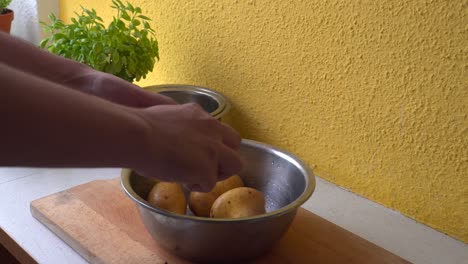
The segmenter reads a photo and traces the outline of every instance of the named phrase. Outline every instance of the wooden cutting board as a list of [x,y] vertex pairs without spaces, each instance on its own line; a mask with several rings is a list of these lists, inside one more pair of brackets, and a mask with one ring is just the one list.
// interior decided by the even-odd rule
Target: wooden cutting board
[[[118,179],[112,180],[101,180],[90,182],[31,202],[31,214],[69,245],[83,257],[91,263],[150,263],[173,264],[190,263],[163,251],[147,232],[140,219],[137,210],[136,204],[125,195]],[[286,235],[277,244],[270,253],[251,263],[279,263],[283,264],[292,263],[410,263],[403,259],[304,209],[300,209]]]

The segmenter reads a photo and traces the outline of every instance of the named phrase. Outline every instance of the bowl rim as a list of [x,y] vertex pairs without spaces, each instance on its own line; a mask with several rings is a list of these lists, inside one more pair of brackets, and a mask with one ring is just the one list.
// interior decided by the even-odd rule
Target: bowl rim
[[148,202],[137,194],[130,185],[130,177],[133,170],[126,168],[122,169],[121,178],[121,186],[126,194],[128,196],[139,205],[152,212],[160,214],[170,218],[191,220],[194,221],[212,223],[231,223],[263,221],[263,220],[277,217],[291,212],[296,210],[310,198],[314,191],[316,186],[315,176],[313,173],[311,168],[303,161],[291,153],[258,141],[243,139],[241,144],[251,146],[255,146],[276,154],[294,164],[302,173],[304,175],[306,186],[304,190],[299,197],[287,205],[279,209],[263,214],[247,217],[231,219],[202,217],[191,215],[183,215],[174,213],[151,206]]
[[156,85],[153,85],[141,87],[144,89],[157,92],[166,92],[164,91],[173,92],[181,91],[183,92],[196,93],[205,95],[215,100],[218,104],[218,108],[214,111],[209,114],[217,119],[218,119],[229,111],[231,107],[231,104],[227,97],[221,93],[212,89],[205,87],[198,86],[187,84],[160,84]]

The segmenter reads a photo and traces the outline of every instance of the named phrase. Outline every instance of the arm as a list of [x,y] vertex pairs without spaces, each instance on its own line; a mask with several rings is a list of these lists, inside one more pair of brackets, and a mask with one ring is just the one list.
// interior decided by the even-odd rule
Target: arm
[[18,166],[85,167],[105,167],[132,166],[132,161],[124,157],[123,153],[128,156],[138,158],[137,155],[143,144],[140,140],[145,138],[144,124],[132,113],[132,109],[109,102],[96,97],[87,95],[34,76],[22,72],[0,63],[0,78],[2,85],[0,92],[0,118],[2,125],[0,132],[0,165]]
[[0,63],[0,78],[2,86],[0,90],[0,120],[2,124],[0,131],[0,166],[93,167],[131,167],[144,176],[185,183],[191,186],[199,185],[199,190],[210,190],[218,180],[238,172],[242,167],[238,152],[240,137],[235,131],[214,119],[196,105],[164,105],[147,108],[130,108],[79,92],[20,71]]
[[50,53],[44,50],[42,50],[18,38],[12,37],[6,33],[0,32],[0,40],[1,50],[6,52],[0,52],[0,61],[12,67],[53,82],[59,83],[63,83],[68,81],[76,76],[88,71],[89,67],[85,65]]
[[67,87],[100,97],[113,102],[129,106],[138,107],[145,107],[160,104],[175,104],[173,100],[164,96],[146,91],[135,85],[110,74],[97,71],[84,64],[52,54],[46,51],[40,49],[22,40],[12,37],[6,33],[0,32],[0,49],[8,52],[0,52],[0,61],[9,66],[44,79],[67,86]]

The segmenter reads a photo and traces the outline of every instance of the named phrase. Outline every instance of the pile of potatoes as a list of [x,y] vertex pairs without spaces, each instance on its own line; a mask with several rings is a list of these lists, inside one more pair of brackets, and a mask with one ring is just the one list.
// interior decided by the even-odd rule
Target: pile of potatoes
[[[265,197],[263,193],[253,188],[245,187],[241,178],[237,175],[233,175],[225,180],[217,182],[214,188],[208,193],[198,192],[190,192],[188,200],[188,204],[190,209],[196,216],[216,218],[238,218],[254,216],[265,213]],[[147,198],[148,202],[153,206],[175,213],[182,214],[186,214],[187,208],[187,201],[182,187],[179,183],[165,182],[159,182],[153,186]]]

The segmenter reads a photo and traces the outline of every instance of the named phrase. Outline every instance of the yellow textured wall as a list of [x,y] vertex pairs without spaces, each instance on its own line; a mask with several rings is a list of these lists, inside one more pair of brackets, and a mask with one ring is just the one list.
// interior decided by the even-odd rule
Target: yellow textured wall
[[[134,0],[134,4],[142,7],[145,13],[153,19],[160,43],[161,60],[152,74],[141,85],[161,83],[186,83],[206,86],[219,90],[231,99],[234,107],[227,120],[246,137],[269,143],[292,151],[312,165],[318,175],[464,241],[468,241],[468,34],[468,1],[425,1],[384,0],[380,1],[298,0],[293,1],[273,0],[218,1],[208,0],[179,1],[165,0]],[[106,19],[111,16],[110,1],[62,0],[61,5],[61,17],[68,20],[78,6],[95,7]]]

